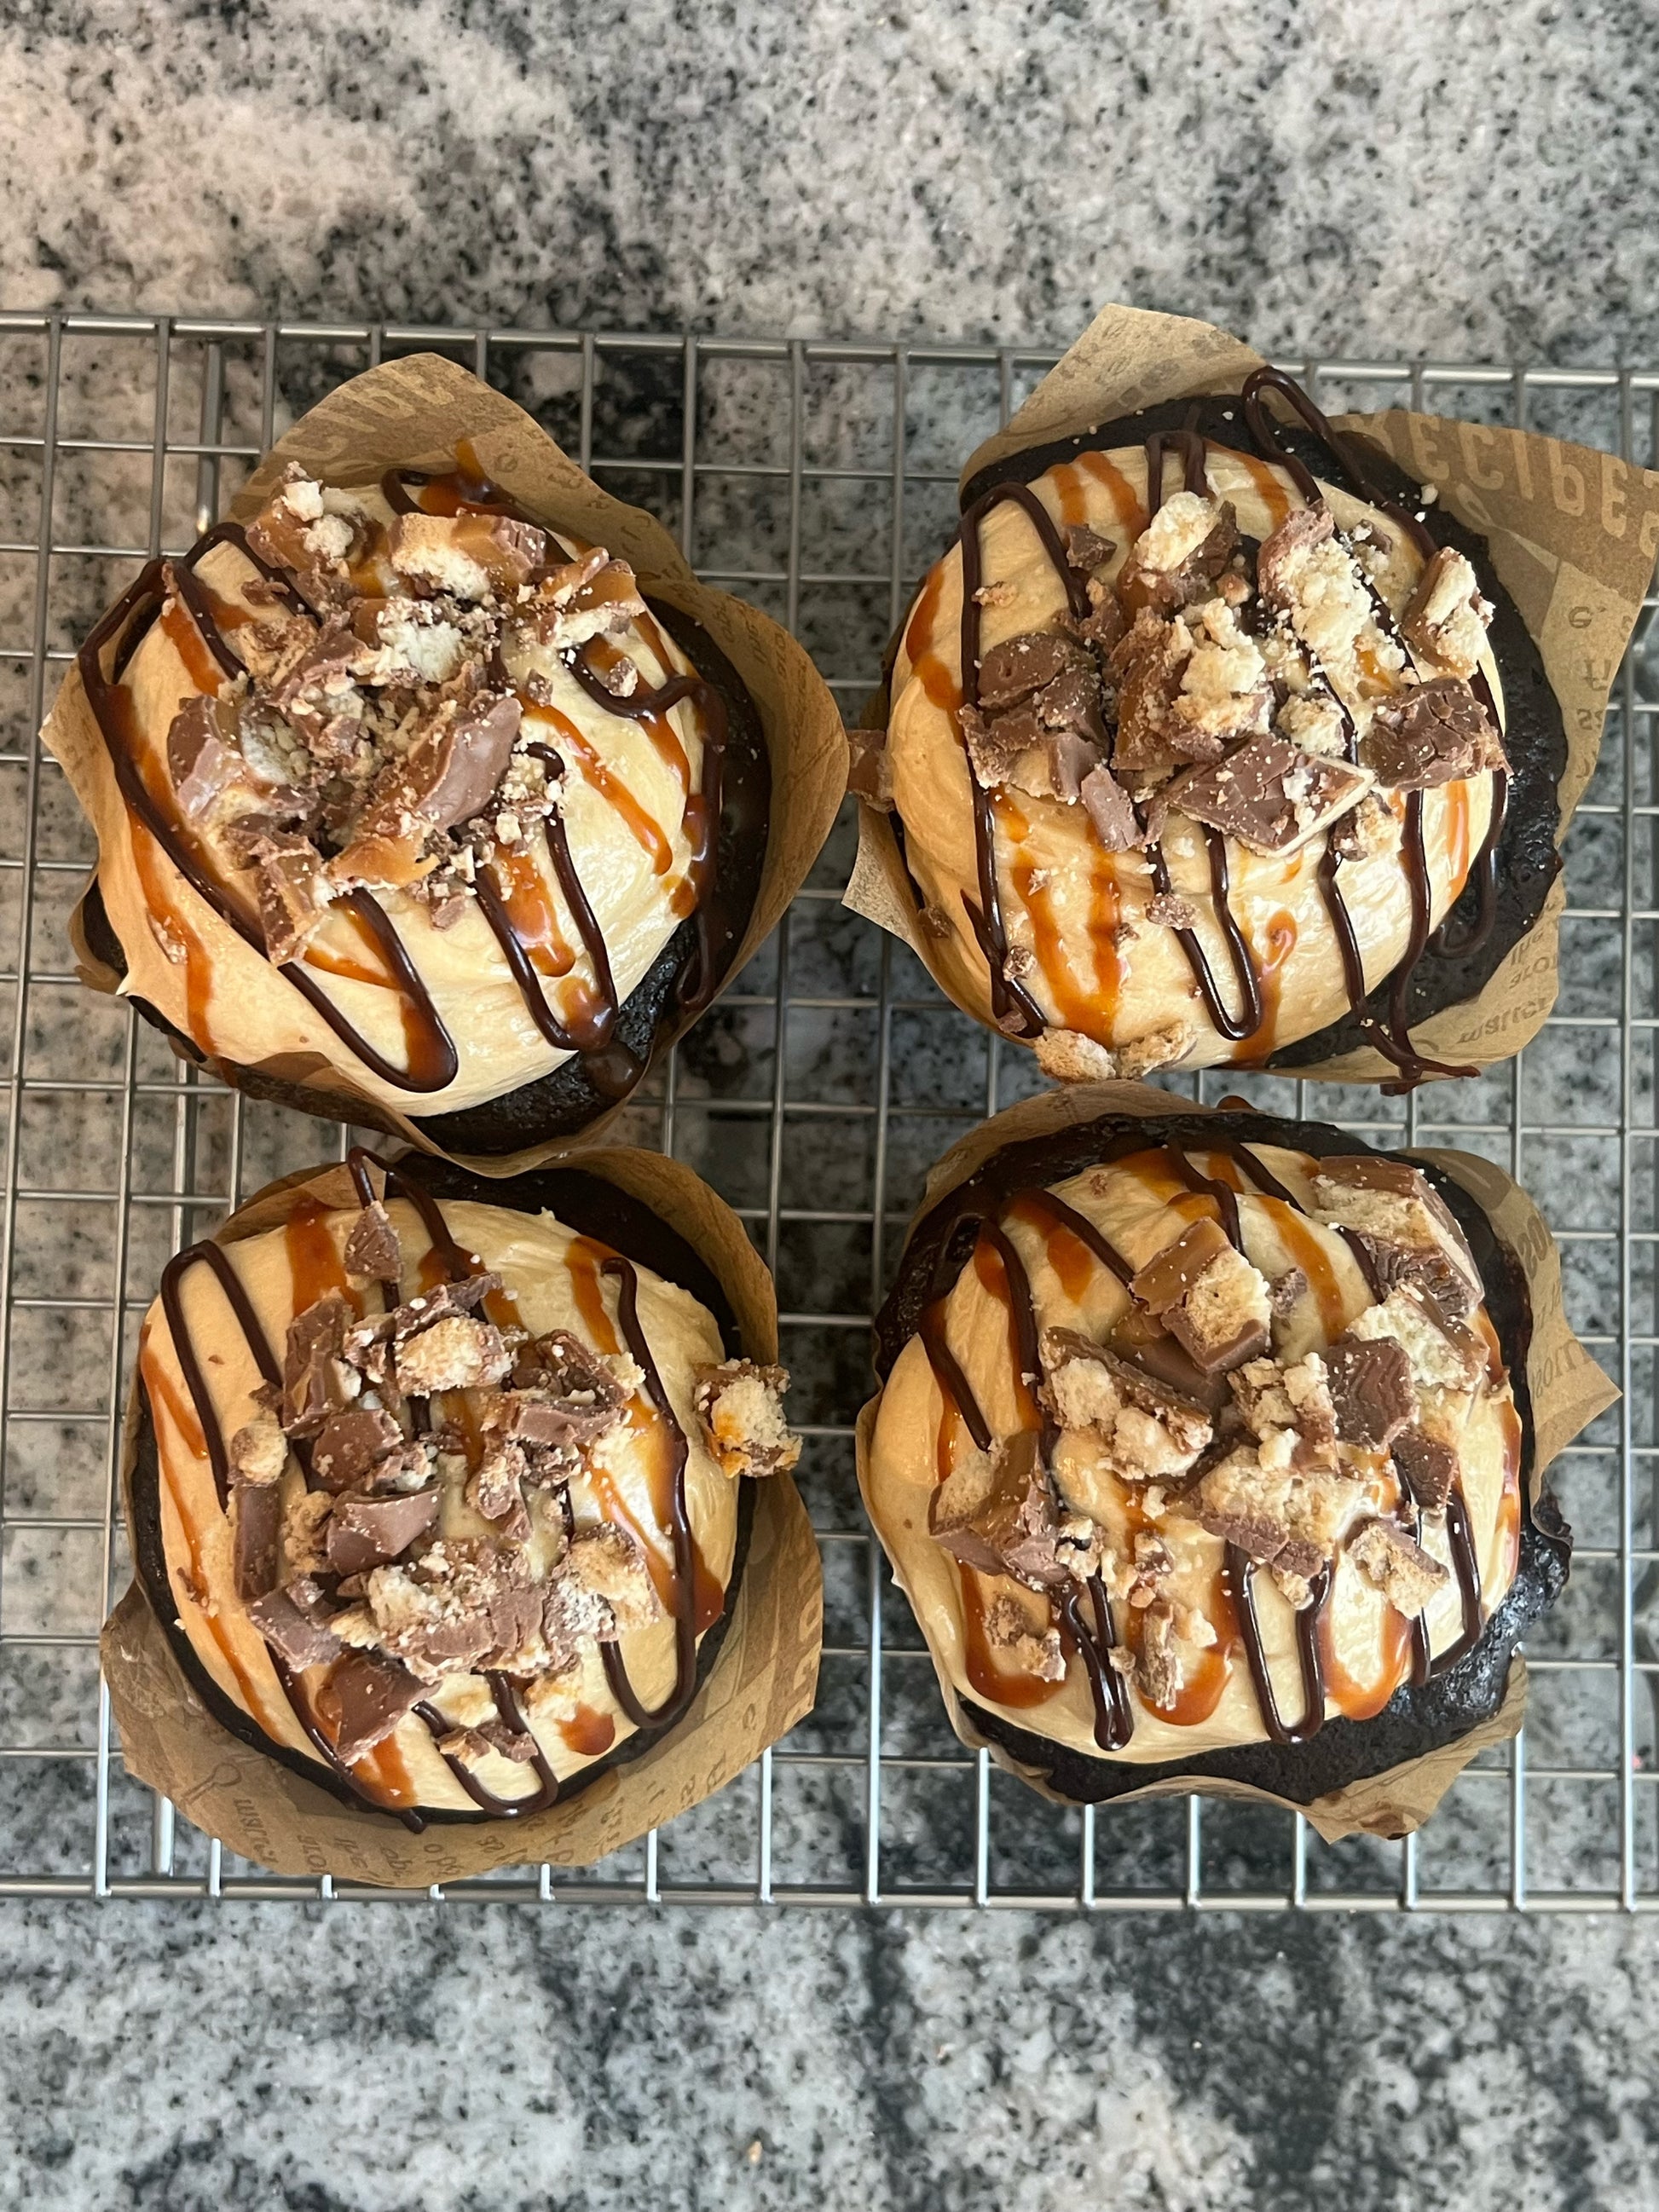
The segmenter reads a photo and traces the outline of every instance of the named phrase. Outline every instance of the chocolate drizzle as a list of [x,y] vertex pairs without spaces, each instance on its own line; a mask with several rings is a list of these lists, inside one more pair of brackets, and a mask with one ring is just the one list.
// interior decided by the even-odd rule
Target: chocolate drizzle
[[1254,1587],[1257,1567],[1236,1545],[1226,1546],[1222,1578],[1238,1621],[1248,1667],[1265,1728],[1273,1742],[1285,1745],[1305,1742],[1324,1725],[1326,1693],[1320,1638],[1321,1624],[1334,1586],[1334,1572],[1328,1567],[1315,1579],[1310,1601],[1296,1612],[1296,1640],[1304,1698],[1302,1719],[1288,1725],[1279,1713],[1261,1632]]
[[602,1271],[618,1283],[618,1326],[631,1356],[642,1372],[647,1393],[665,1428],[672,1462],[670,1522],[675,1589],[676,1679],[667,1699],[653,1711],[644,1706],[631,1685],[617,1644],[610,1642],[601,1646],[607,1685],[629,1718],[639,1728],[661,1727],[679,1716],[695,1692],[696,1679],[696,1596],[692,1536],[686,1501],[687,1440],[663,1384],[637,1315],[637,1271],[629,1260],[617,1255],[603,1262]]
[[[186,883],[252,948],[266,957],[263,933],[201,863],[185,836],[151,793],[135,758],[130,701],[119,681],[140,641],[159,617],[167,595],[164,568],[169,566],[179,585],[179,596],[219,665],[241,671],[218,628],[204,593],[187,594],[183,580],[213,545],[229,543],[269,580],[283,581],[250,551],[240,526],[222,523],[176,563],[152,561],[91,633],[76,657],[81,679],[125,803]],[[384,909],[368,891],[358,889],[337,902],[354,914],[383,954],[404,1003],[410,1048],[409,1066],[401,1069],[381,1054],[336,1006],[301,959],[276,968],[369,1071],[389,1085],[408,1092],[428,1093],[447,1088],[459,1069],[456,1049],[427,989]],[[106,675],[101,655],[112,647],[112,665]]]

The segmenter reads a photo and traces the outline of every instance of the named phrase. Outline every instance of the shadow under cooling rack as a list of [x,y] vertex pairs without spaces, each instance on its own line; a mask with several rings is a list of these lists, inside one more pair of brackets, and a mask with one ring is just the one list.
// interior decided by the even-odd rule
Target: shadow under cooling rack
[[[1553,1475],[1579,1541],[1571,1584],[1528,1650],[1533,1692],[1524,1736],[1476,1761],[1419,1838],[1323,1845],[1303,1819],[1273,1808],[1176,1799],[1091,1814],[1053,1808],[955,1742],[915,1628],[862,1521],[852,1468],[852,1425],[868,1387],[867,1328],[931,1160],[976,1120],[1036,1087],[1030,1062],[949,1007],[911,957],[838,904],[854,843],[845,818],[774,942],[680,1046],[623,1133],[684,1158],[739,1211],[775,1276],[826,1583],[826,1648],[818,1708],[785,1742],[714,1799],[584,1875],[532,1867],[447,1890],[451,1899],[1036,1906],[1058,1910],[1652,1909],[1658,1904],[1659,1454],[1652,1376],[1659,1325],[1656,1085],[1659,648],[1650,602],[1613,696],[1601,764],[1570,838],[1559,1012],[1522,1057],[1486,1076],[1391,1102],[1366,1091],[1228,1073],[1181,1087],[1338,1121],[1376,1141],[1459,1145],[1496,1158],[1529,1184],[1558,1233],[1572,1322],[1626,1392]],[[750,598],[803,638],[851,717],[876,677],[883,643],[953,526],[958,462],[1020,402],[1054,356],[1030,349],[15,313],[0,324],[0,1063],[6,1176],[0,1282],[0,1895],[208,1899],[385,1896],[328,1880],[282,1881],[231,1858],[124,1772],[96,1668],[98,1625],[129,1577],[113,1474],[138,1325],[167,1255],[264,1182],[346,1146],[348,1135],[233,1096],[179,1067],[151,1030],[76,984],[64,926],[94,849],[62,777],[33,735],[78,640],[148,556],[186,546],[217,517],[272,435],[343,379],[392,354],[437,348],[513,394],[613,491],[654,511],[706,578]],[[1404,404],[1479,421],[1519,422],[1653,465],[1659,373],[1333,360],[1289,363],[1332,411]]]

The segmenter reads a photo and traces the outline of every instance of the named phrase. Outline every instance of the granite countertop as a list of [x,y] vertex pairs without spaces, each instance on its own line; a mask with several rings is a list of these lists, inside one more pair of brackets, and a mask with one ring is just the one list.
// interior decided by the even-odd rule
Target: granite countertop
[[[1651,22],[1631,6],[1433,1],[1411,11],[1145,0],[700,9],[639,0],[625,19],[514,0],[335,10],[36,0],[0,23],[0,306],[1064,343],[1107,297],[1210,316],[1270,351],[1607,362],[1659,356],[1659,225],[1642,193],[1659,105]],[[289,2206],[299,2212],[513,2212],[532,2206],[1042,2208],[1129,2199],[1181,2212],[1457,2205],[1462,2212],[1645,2212],[1659,2195],[1650,2071],[1659,2026],[1655,1920],[803,1911],[0,1903],[0,2017],[9,2055],[0,2125],[0,2196],[43,2208]]]

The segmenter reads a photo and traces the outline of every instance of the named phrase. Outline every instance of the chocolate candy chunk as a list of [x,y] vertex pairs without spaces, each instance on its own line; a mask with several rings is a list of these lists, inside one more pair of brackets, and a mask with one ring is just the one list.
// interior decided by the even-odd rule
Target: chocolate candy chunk
[[978,671],[977,704],[982,711],[994,714],[1020,702],[1048,684],[1067,670],[1093,671],[1093,661],[1076,643],[1058,632],[1030,632],[1002,641],[985,653]]
[[1107,736],[1102,714],[1102,687],[1098,672],[1091,661],[1069,665],[1033,696],[1030,704],[1041,730],[1047,732],[1073,732],[1097,746],[1103,745]]
[[1139,1270],[1128,1285],[1132,1297],[1159,1316],[1185,1297],[1212,1261],[1232,1247],[1214,1219],[1204,1215],[1188,1224],[1181,1236]]
[[1104,773],[1099,744],[1073,731],[1056,731],[1047,737],[1044,743],[1045,780],[1050,794],[1065,804],[1077,804],[1082,797],[1084,783],[1091,774]]
[[332,1293],[295,1316],[289,1328],[283,1370],[282,1425],[289,1435],[304,1437],[317,1434],[330,1414],[345,1409],[359,1394],[362,1381],[345,1359],[346,1335],[355,1316],[343,1297]]
[[523,586],[547,556],[547,538],[538,527],[505,516],[476,514],[443,516],[416,512],[396,515],[387,528],[386,554],[395,571],[422,586],[469,600],[481,599],[494,590]]
[[1449,1444],[1419,1427],[1408,1427],[1393,1440],[1392,1460],[1414,1503],[1425,1512],[1443,1512],[1460,1470],[1457,1455]]
[[1334,536],[1335,520],[1322,498],[1317,504],[1292,510],[1261,545],[1257,561],[1257,586],[1267,605],[1281,612],[1291,611],[1295,603],[1292,581],[1302,556]]
[[1428,1553],[1396,1522],[1377,1518],[1362,1525],[1350,1540],[1347,1551],[1356,1565],[1397,1611],[1411,1618],[1419,1615],[1449,1580],[1449,1570]]
[[1438,1247],[1402,1245],[1362,1235],[1361,1238],[1380,1297],[1386,1298],[1395,1288],[1407,1287],[1427,1304],[1441,1326],[1449,1330],[1468,1320],[1478,1301],[1478,1292],[1460,1267]]
[[1468,678],[1479,665],[1494,609],[1481,598],[1474,572],[1466,556],[1447,546],[1435,551],[1400,620],[1401,633],[1420,654],[1455,676]]
[[500,1332],[490,1323],[472,1315],[448,1316],[399,1340],[394,1355],[398,1387],[407,1395],[428,1396],[439,1392],[492,1385],[504,1379],[512,1362]]
[[1339,1440],[1366,1449],[1384,1450],[1416,1416],[1418,1407],[1409,1360],[1403,1346],[1393,1338],[1384,1337],[1367,1340],[1346,1338],[1328,1348],[1324,1357]]
[[1071,525],[1063,532],[1063,541],[1068,566],[1085,574],[1108,562],[1116,550],[1114,543],[1104,538],[1086,525]]
[[1109,854],[1128,850],[1139,843],[1141,833],[1132,804],[1122,786],[1103,764],[1093,768],[1081,779],[1079,795],[1102,848]]
[[1428,1178],[1412,1162],[1395,1155],[1328,1156],[1319,1162],[1312,1183],[1319,1216],[1360,1233],[1368,1243],[1404,1246],[1413,1254],[1449,1258],[1465,1279],[1470,1299],[1477,1299],[1482,1292],[1479,1271],[1457,1220]]
[[359,1573],[395,1559],[435,1524],[441,1501],[436,1488],[416,1492],[376,1496],[349,1492],[337,1498],[327,1526],[326,1547],[329,1565],[342,1577]]
[[848,788],[852,794],[883,811],[892,811],[894,805],[892,768],[884,734],[854,731],[849,733],[849,764]]
[[289,1668],[299,1670],[334,1659],[344,1648],[327,1624],[328,1609],[319,1585],[308,1577],[299,1577],[282,1588],[269,1591],[247,1606],[248,1619]]
[[189,819],[198,819],[208,812],[215,800],[229,785],[245,776],[246,768],[216,699],[203,694],[183,701],[169,728],[167,746],[169,774],[181,812]]
[[1181,492],[1164,501],[1133,549],[1117,580],[1118,597],[1131,615],[1146,608],[1164,617],[1212,597],[1238,544],[1235,510],[1230,502],[1218,502],[1190,492]]
[[1059,1682],[1066,1679],[1066,1662],[1057,1629],[1036,1626],[1026,1614],[1018,1598],[1008,1591],[1000,1592],[985,1608],[984,1622],[987,1644],[1015,1669],[1044,1681]]
[[578,1448],[592,1443],[615,1425],[629,1398],[615,1369],[570,1332],[553,1329],[521,1350],[511,1374],[512,1388],[497,1394],[485,1415],[487,1427],[533,1446]]
[[234,1565],[236,1595],[246,1601],[269,1592],[276,1582],[281,1515],[280,1486],[275,1483],[239,1482],[231,1491],[230,1509],[234,1535]]
[[695,1370],[693,1401],[711,1450],[726,1474],[759,1477],[794,1468],[799,1459],[801,1444],[787,1426],[781,1402],[790,1383],[785,1369],[739,1359]]
[[324,916],[329,889],[319,854],[305,837],[274,826],[265,827],[262,817],[260,829],[250,836],[246,825],[236,846],[254,876],[256,900],[267,957],[278,967],[295,959]]
[[1037,1432],[1025,1430],[1001,1441],[993,1452],[971,1454],[932,1495],[929,1519],[931,1530],[940,1545],[962,1563],[989,1574],[1006,1574],[1036,1588],[1066,1582],[1068,1571],[1058,1556],[1059,1524],[1048,1479],[1040,1460]]
[[406,1668],[377,1653],[352,1650],[335,1665],[319,1698],[319,1714],[332,1723],[337,1756],[349,1765],[390,1735],[423,1694],[422,1686]]
[[400,1449],[405,1442],[401,1427],[388,1412],[380,1407],[354,1407],[331,1415],[320,1428],[313,1448],[312,1468],[314,1476],[328,1490],[338,1492],[357,1483],[386,1455]]
[[1045,1373],[1042,1398],[1064,1429],[1091,1431],[1102,1440],[1113,1470],[1133,1480],[1186,1474],[1213,1434],[1206,1407],[1123,1360],[1112,1351],[1073,1330],[1050,1328],[1044,1331],[1040,1349]]
[[398,1283],[401,1273],[400,1242],[384,1204],[375,1200],[361,1212],[347,1239],[343,1260],[349,1273],[379,1281]]
[[1484,706],[1463,680],[1452,677],[1441,677],[1405,690],[1379,705],[1359,748],[1361,763],[1385,786],[1404,789],[1431,787],[1507,766],[1502,744]]
[[578,1531],[547,1586],[542,1620],[544,1634],[556,1654],[574,1655],[585,1644],[615,1642],[621,1635],[659,1620],[663,1609],[641,1548],[628,1532],[615,1523],[601,1522]]
[[1169,805],[1265,854],[1286,851],[1310,839],[1358,801],[1370,787],[1370,775],[1344,763],[1305,754],[1275,737],[1254,738],[1221,761],[1184,771],[1167,789]]
[[518,699],[484,694],[466,708],[453,722],[419,743],[392,799],[434,830],[450,829],[479,814],[493,799],[505,773],[520,727],[521,710]]

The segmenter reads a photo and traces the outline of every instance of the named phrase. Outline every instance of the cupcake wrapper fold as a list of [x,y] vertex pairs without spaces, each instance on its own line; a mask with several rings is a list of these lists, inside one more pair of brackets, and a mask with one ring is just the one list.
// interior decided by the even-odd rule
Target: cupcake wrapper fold
[[[822,1584],[817,1546],[798,1491],[787,1474],[755,1482],[746,1555],[716,1656],[687,1713],[636,1756],[621,1759],[538,1813],[410,1832],[394,1815],[349,1803],[220,1725],[184,1671],[141,1583],[135,1580],[103,1626],[100,1653],[127,1772],[166,1795],[191,1822],[256,1865],[288,1876],[333,1876],[386,1887],[411,1888],[473,1877],[505,1865],[590,1866],[720,1790],[805,1716],[814,1704],[822,1635]],[[739,1221],[690,1169],[667,1157],[629,1148],[594,1148],[574,1164],[648,1206],[712,1270],[732,1311],[745,1354],[764,1363],[778,1358],[774,1286]],[[331,1207],[356,1203],[346,1169],[307,1170],[266,1188],[219,1227],[214,1240],[226,1246],[283,1225],[307,1194]],[[124,1432],[122,1484],[130,1533],[135,1527],[131,1488],[143,1417],[136,1380]]]
[[[1336,429],[1366,434],[1460,522],[1485,538],[1492,568],[1516,605],[1541,658],[1565,722],[1568,758],[1559,788],[1558,845],[1596,765],[1608,696],[1659,556],[1659,474],[1602,453],[1526,432],[1393,410],[1333,417]],[[1262,358],[1231,336],[1201,321],[1109,305],[1039,385],[1003,430],[981,446],[962,470],[963,486],[1009,458],[1164,404],[1203,394],[1236,393]],[[1478,994],[1412,1024],[1413,1043],[1424,1057],[1484,1068],[1512,1056],[1540,1030],[1557,998],[1559,925],[1566,890],[1558,877],[1534,926],[1506,953]],[[844,903],[907,943],[950,995],[935,946],[923,931],[890,817],[860,802],[858,858]],[[1377,1052],[1364,1048],[1294,1067],[1297,1075],[1324,1081],[1378,1082],[1396,1073]],[[884,727],[887,702],[879,692],[865,712],[865,727]]]
[[[1531,1314],[1523,1377],[1530,1402],[1527,1426],[1528,1449],[1522,1471],[1529,1518],[1549,1466],[1620,1394],[1574,1335],[1563,1308],[1559,1253],[1547,1228],[1528,1195],[1492,1162],[1460,1152],[1425,1146],[1403,1154],[1438,1168],[1470,1195],[1524,1279]],[[1168,1772],[1111,1796],[1110,1804],[1190,1792],[1280,1806],[1304,1814],[1326,1842],[1358,1832],[1395,1838],[1419,1828],[1475,1754],[1516,1735],[1525,1718],[1527,1671],[1518,1654],[1510,1660],[1504,1692],[1494,1711],[1461,1735],[1419,1755],[1304,1801],[1221,1775]],[[993,1156],[1012,1144],[1048,1137],[1104,1115],[1199,1117],[1213,1111],[1149,1085],[1109,1081],[1048,1091],[1010,1108],[965,1136],[934,1167],[911,1229]],[[935,1654],[935,1668],[951,1723],[959,1739],[1058,1804],[1080,1802],[1055,1786],[1047,1770],[1020,1758],[981,1730]],[[879,1397],[863,1407],[857,1426],[858,1474],[866,1509],[875,1522],[870,1488],[870,1457]],[[1130,1762],[1115,1762],[1127,1775],[1135,1771]],[[1025,1735],[1036,1752],[1042,1740]],[[912,1596],[896,1568],[895,1581]]]
[[[233,502],[229,518],[245,522],[258,512],[290,461],[331,483],[373,483],[391,466],[429,474],[453,467],[459,441],[467,441],[479,467],[536,517],[605,547],[630,563],[646,595],[683,611],[707,631],[743,679],[761,719],[770,762],[772,788],[767,850],[758,892],[744,936],[720,984],[723,991],[775,927],[828,837],[847,786],[847,742],[836,707],[805,650],[780,626],[746,602],[701,585],[678,546],[653,517],[605,493],[521,407],[450,360],[427,353],[381,364],[338,386],[279,439]],[[298,1085],[337,1097],[339,1119],[387,1130],[417,1150],[447,1157],[486,1176],[515,1175],[592,1141],[630,1101],[624,1099],[576,1132],[501,1157],[447,1154],[419,1121],[359,1092],[347,1071],[309,1054],[243,1066],[210,1057],[205,1065],[228,1083],[277,1097]],[[76,670],[70,668],[42,734],[103,840],[125,833],[125,811]],[[125,978],[100,951],[85,910],[96,873],[70,921],[81,978],[94,990],[121,991]],[[696,1018],[690,1013],[659,1032],[658,1056]],[[180,897],[199,906],[193,891],[181,885]]]

